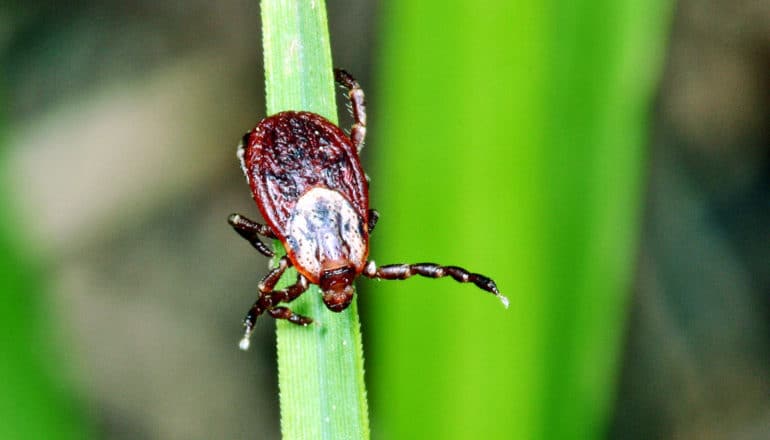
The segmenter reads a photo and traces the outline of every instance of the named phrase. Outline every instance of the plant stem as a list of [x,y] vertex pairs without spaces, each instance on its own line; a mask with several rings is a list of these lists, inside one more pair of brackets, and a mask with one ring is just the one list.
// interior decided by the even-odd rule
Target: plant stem
[[[363,371],[363,356],[356,300],[343,313],[332,313],[322,303],[320,290],[313,284],[308,291],[291,304],[294,312],[314,318],[314,323],[307,327],[301,327],[282,321],[277,321],[277,344],[282,434],[284,439],[369,439],[368,413]],[[267,114],[271,115],[284,110],[302,110],[317,113],[336,123],[337,119],[331,57],[324,0],[263,0],[261,4],[265,69]],[[295,281],[296,271],[289,269],[277,287],[281,288]],[[276,242],[277,258],[284,252],[280,242]]]

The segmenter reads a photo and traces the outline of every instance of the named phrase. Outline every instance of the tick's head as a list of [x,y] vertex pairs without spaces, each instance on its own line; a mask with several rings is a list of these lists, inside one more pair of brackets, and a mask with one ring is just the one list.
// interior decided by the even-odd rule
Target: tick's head
[[353,289],[352,284],[355,278],[356,273],[352,266],[344,266],[339,268],[323,271],[320,277],[319,284],[323,292],[323,301],[329,309],[335,312],[339,312],[347,308],[352,300],[353,296]]

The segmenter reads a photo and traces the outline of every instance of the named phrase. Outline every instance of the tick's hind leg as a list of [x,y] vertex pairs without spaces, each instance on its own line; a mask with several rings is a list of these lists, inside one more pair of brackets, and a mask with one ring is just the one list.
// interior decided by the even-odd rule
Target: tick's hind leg
[[342,69],[334,69],[335,80],[347,89],[354,123],[351,128],[350,136],[352,141],[358,152],[362,150],[366,132],[366,117],[364,93],[357,81],[347,72]]
[[400,264],[386,265],[378,268],[372,260],[366,266],[363,273],[366,277],[393,280],[402,280],[417,275],[433,278],[439,278],[447,276],[451,276],[456,281],[463,283],[472,282],[478,287],[493,294],[498,297],[507,309],[509,301],[505,296],[501,295],[494,281],[483,275],[469,272],[465,269],[454,266],[442,266],[434,263]]
[[368,222],[367,227],[370,234],[372,233],[377,223],[379,218],[379,212],[373,209],[369,209],[368,212]]
[[236,232],[253,245],[259,252],[268,257],[274,257],[274,252],[258,238],[260,235],[270,238],[275,238],[275,236],[271,230],[266,226],[255,222],[239,214],[235,213],[230,215],[228,219],[229,224],[234,228]]

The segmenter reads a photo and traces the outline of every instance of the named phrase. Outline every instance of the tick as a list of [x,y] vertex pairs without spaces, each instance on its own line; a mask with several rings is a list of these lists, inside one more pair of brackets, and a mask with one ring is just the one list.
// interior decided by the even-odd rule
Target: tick
[[[471,283],[497,296],[507,308],[509,299],[501,295],[494,281],[487,277],[456,266],[444,266],[433,263],[378,265],[369,259],[369,238],[379,218],[377,211],[369,209],[368,180],[359,159],[366,132],[366,118],[364,94],[357,81],[344,70],[334,69],[335,80],[347,90],[354,122],[348,135],[337,126],[318,114],[298,111],[286,111],[264,118],[255,128],[244,135],[236,153],[256,203],[267,225],[257,223],[239,214],[231,214],[228,221],[236,231],[261,253],[272,258],[275,254],[259,237],[281,240],[286,252],[276,266],[258,284],[259,296],[244,319],[245,334],[239,346],[246,350],[257,318],[264,313],[303,326],[309,325],[313,319],[295,313],[283,304],[291,302],[308,289],[309,284],[317,284],[323,293],[323,302],[332,312],[341,312],[349,306],[353,297],[353,281],[360,276],[381,279],[405,279],[415,275],[434,278],[450,276],[458,282]],[[296,283],[276,291],[275,286],[287,268],[294,266],[298,273]]]

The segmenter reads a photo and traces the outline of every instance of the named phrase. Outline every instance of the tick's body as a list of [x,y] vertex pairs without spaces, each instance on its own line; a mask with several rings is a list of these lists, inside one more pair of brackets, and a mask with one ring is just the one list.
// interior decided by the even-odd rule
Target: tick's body
[[[507,306],[507,299],[501,296],[492,280],[457,267],[427,263],[376,267],[373,261],[367,262],[369,250],[369,235],[378,218],[377,212],[369,209],[368,183],[358,156],[364,140],[366,123],[363,93],[354,79],[343,70],[334,70],[337,81],[347,88],[355,121],[349,137],[338,127],[319,115],[307,112],[282,112],[262,120],[255,129],[247,133],[238,149],[238,155],[255,201],[268,226],[257,224],[237,214],[230,215],[230,224],[264,255],[273,256],[273,252],[259,240],[258,235],[280,239],[288,255],[259,283],[260,296],[246,317],[246,334],[241,344],[241,348],[248,348],[248,338],[258,315],[267,312],[274,317],[302,325],[312,322],[310,318],[294,314],[291,310],[277,304],[291,301],[305,291],[310,283],[319,285],[324,293],[323,300],[330,310],[340,312],[349,305],[353,295],[352,282],[359,274],[374,278],[403,279],[416,274],[431,277],[451,276],[459,282],[472,282],[481,288],[498,295]],[[276,292],[274,287],[285,269],[293,264],[299,274],[296,284]]]
[[285,246],[287,254],[299,272],[313,284],[319,284],[322,271],[351,265],[357,276],[363,271],[368,255],[368,232],[365,226],[368,221],[368,185],[355,148],[350,140],[338,127],[316,114],[305,112],[283,112],[265,119],[251,132],[244,137],[243,148],[239,148],[239,156],[256,202],[268,226]]

